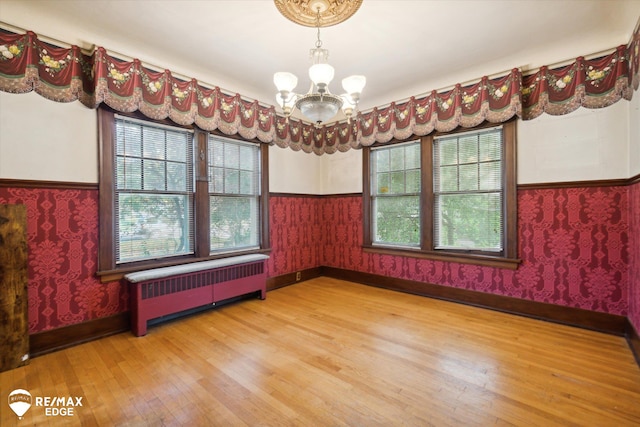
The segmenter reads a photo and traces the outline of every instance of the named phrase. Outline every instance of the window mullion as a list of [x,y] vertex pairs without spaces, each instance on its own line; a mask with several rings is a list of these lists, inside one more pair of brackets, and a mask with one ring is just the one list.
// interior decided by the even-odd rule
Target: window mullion
[[198,131],[195,136],[196,140],[194,144],[196,148],[196,154],[194,155],[196,167],[195,175],[196,175],[194,203],[195,207],[196,232],[195,239],[195,249],[197,257],[205,257],[209,255],[210,249],[209,193],[208,164],[209,155],[208,154],[208,134],[204,132]]
[[434,214],[433,210],[435,205],[434,192],[434,184],[433,175],[434,165],[433,136],[426,136],[421,139],[421,186],[422,190],[421,199],[421,222],[421,248],[424,250],[433,250],[433,224]]

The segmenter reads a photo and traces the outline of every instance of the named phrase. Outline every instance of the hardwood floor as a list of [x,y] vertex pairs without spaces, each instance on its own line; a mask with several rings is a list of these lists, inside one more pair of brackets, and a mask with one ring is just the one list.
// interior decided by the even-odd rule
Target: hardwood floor
[[[383,426],[397,425],[474,426],[503,425],[538,426],[628,426],[640,424],[640,372],[624,338],[322,277],[269,292],[265,301],[248,300],[150,328],[147,336],[139,338],[124,333],[32,359],[31,364],[0,374],[0,425],[5,426],[57,425],[110,426],[208,425],[223,426]],[[82,397],[82,407],[75,407],[73,417],[47,417],[43,406],[35,406],[36,396]],[[21,421],[6,405],[9,393],[20,387],[33,395],[34,403]]]

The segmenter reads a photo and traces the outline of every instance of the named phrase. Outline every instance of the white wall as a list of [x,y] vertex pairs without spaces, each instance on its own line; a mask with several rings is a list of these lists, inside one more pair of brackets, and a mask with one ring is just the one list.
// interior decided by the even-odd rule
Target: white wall
[[336,194],[359,193],[363,192],[362,159],[362,150],[352,149],[344,153],[339,152],[329,155],[321,155],[322,185],[322,194]]
[[78,102],[66,104],[50,101],[33,92],[26,94],[11,94],[0,91],[0,178],[91,183],[98,183],[97,117],[96,110],[88,109]]
[[[632,103],[622,100],[610,107],[593,110],[582,108],[568,115],[562,116],[543,115],[531,121],[519,121],[517,133],[518,145],[518,184],[534,183],[579,181],[628,178],[640,172],[640,115],[638,111],[640,100],[640,92],[636,92]],[[323,194],[336,194],[362,191],[362,155],[360,150],[351,150],[347,152],[322,156],[323,168]]]
[[612,106],[601,109],[592,109],[580,108],[574,112],[563,116],[552,116],[545,114],[533,120],[518,122],[517,136],[518,140],[518,184],[630,178],[628,159],[629,152],[629,101],[622,100]]
[[629,171],[630,178],[639,174],[640,174],[640,90],[635,92],[629,106]]
[[285,149],[274,145],[269,147],[269,191],[279,193],[318,194],[322,194],[322,183],[323,179],[319,157],[315,154],[308,154],[302,151],[295,151],[291,149]]
[[[640,92],[636,92],[632,102],[622,100],[610,107],[596,110],[581,109],[566,116],[554,116],[544,115],[531,121],[518,123],[518,180],[519,184],[628,178],[640,173]],[[66,104],[49,101],[34,93],[17,95],[0,92],[0,178],[53,181],[98,183],[97,111],[88,109],[77,102]],[[337,194],[362,192],[362,150],[353,150],[320,156],[270,146],[270,191],[281,193],[320,194]]]

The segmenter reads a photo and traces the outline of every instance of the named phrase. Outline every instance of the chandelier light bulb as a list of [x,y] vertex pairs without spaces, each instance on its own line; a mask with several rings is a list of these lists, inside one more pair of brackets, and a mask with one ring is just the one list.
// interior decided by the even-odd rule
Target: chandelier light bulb
[[297,85],[298,79],[295,75],[289,72],[275,72],[273,79],[274,83],[279,92],[286,92],[288,93],[293,91]]
[[362,75],[352,75],[342,80],[342,85],[345,91],[357,102],[361,93],[363,89],[366,84],[366,77]]
[[317,86],[321,88],[328,86],[332,80],[335,72],[334,68],[330,65],[325,63],[326,64],[316,64],[312,65],[309,69],[309,76],[313,83]]
[[[362,89],[366,83],[365,77],[360,75],[346,77],[342,82],[347,94],[340,96],[332,94],[328,87],[334,77],[335,70],[328,62],[329,51],[322,48],[322,41],[320,37],[321,19],[326,12],[328,17],[333,16],[333,12],[327,12],[335,7],[335,0],[307,0],[303,2],[284,0],[276,0],[279,10],[287,17],[295,22],[302,23],[296,20],[301,13],[300,5],[305,4],[315,15],[315,25],[317,32],[317,39],[314,48],[310,49],[310,55],[311,65],[308,72],[311,83],[308,93],[302,95],[293,92],[298,80],[296,76],[287,72],[276,72],[273,79],[278,91],[276,98],[288,120],[294,109],[298,109],[305,117],[311,120],[318,126],[334,117],[342,108],[349,122],[358,103]],[[350,0],[345,4],[351,10],[349,14],[339,20],[341,22],[355,12],[363,0]],[[291,12],[292,8],[298,12]],[[283,10],[287,10],[286,14]]]

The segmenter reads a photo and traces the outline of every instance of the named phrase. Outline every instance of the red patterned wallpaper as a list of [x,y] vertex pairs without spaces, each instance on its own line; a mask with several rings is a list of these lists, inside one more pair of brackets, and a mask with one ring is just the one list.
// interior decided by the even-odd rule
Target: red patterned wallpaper
[[629,266],[629,319],[634,326],[636,331],[640,334],[640,183],[636,183],[630,187],[629,194],[630,216],[630,232],[629,251],[630,255]]
[[322,217],[326,219],[323,231],[324,241],[321,250],[321,261],[323,265],[448,286],[615,314],[626,315],[628,308],[628,233],[627,187],[604,187],[538,190],[522,190],[518,192],[519,214],[519,255],[523,261],[517,271],[496,268],[396,256],[366,253],[362,249],[362,201],[360,197],[327,198],[323,200]]
[[29,277],[28,291],[29,305],[29,331],[33,333],[104,317],[128,310],[128,295],[125,287],[116,282],[102,284],[96,277],[98,246],[98,192],[94,190],[71,190],[4,188],[0,187],[0,204],[24,204],[27,208],[27,224],[29,259],[28,273]]
[[[640,326],[640,219],[638,214],[629,215],[627,203],[631,201],[631,212],[640,212],[640,183],[630,187],[581,188],[519,191],[519,254],[523,262],[517,271],[396,256],[365,253],[362,249],[362,198],[357,196],[323,197],[272,196],[270,200],[271,256],[267,264],[269,278],[323,265],[492,293],[622,315],[629,315],[637,330]],[[98,192],[94,190],[73,190],[0,188],[0,203],[27,205],[29,257],[29,312],[30,332],[35,333],[128,311],[127,289],[118,282],[101,284],[96,277],[98,242]]]
[[288,197],[270,196],[270,235],[272,251],[267,264],[267,273],[269,278],[306,269],[314,268],[323,265],[319,256],[319,249],[325,232],[321,214],[322,199],[315,197]]

